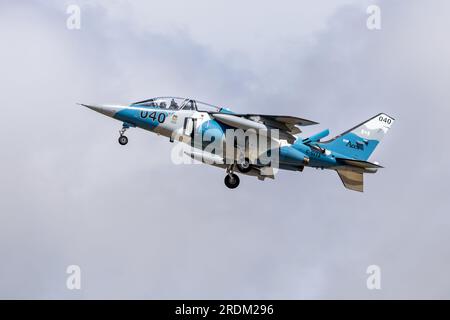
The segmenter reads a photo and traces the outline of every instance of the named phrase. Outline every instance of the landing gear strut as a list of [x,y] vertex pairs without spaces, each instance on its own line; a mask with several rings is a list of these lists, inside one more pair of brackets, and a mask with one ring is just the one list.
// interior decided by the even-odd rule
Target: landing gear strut
[[118,140],[119,144],[122,145],[126,145],[128,142],[128,138],[124,135],[125,131],[130,127],[124,123],[122,129],[120,130],[119,131],[120,136]]
[[230,189],[234,189],[238,187],[240,182],[240,181],[239,177],[235,174],[233,173],[234,167],[234,165],[231,165],[227,170],[227,174],[225,177],[224,182],[226,186]]

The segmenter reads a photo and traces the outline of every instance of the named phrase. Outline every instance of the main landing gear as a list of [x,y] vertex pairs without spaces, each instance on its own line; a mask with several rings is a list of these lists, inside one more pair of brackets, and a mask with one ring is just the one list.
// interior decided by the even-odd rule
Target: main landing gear
[[245,173],[249,172],[252,169],[250,161],[248,158],[244,158],[242,162],[238,163],[237,162],[237,167],[240,172]]
[[234,167],[234,165],[231,165],[231,166],[227,168],[227,174],[225,177],[224,182],[226,186],[230,189],[234,189],[238,187],[240,182],[240,181],[239,177],[235,174],[233,173]]
[[123,126],[121,130],[119,130],[120,137],[118,139],[119,144],[122,145],[126,145],[128,142],[128,138],[124,135],[125,131],[130,127],[124,123]]
[[238,176],[234,173],[235,168],[237,168],[239,172],[243,173],[247,173],[251,171],[252,167],[249,159],[248,158],[244,158],[243,160],[238,163],[233,164],[227,167],[227,174],[224,180],[225,185],[230,189],[234,189],[238,187],[240,182],[240,180]]

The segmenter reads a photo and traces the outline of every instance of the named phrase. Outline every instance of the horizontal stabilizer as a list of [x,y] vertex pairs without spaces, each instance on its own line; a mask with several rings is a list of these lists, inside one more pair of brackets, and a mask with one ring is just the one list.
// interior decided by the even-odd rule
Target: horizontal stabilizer
[[348,170],[336,170],[343,183],[346,188],[352,190],[360,192],[363,192],[363,173],[356,172]]
[[350,159],[344,158],[337,158],[335,159],[342,163],[344,163],[343,164],[352,166],[367,169],[376,169],[383,168],[383,167],[377,164],[373,163],[367,161]]

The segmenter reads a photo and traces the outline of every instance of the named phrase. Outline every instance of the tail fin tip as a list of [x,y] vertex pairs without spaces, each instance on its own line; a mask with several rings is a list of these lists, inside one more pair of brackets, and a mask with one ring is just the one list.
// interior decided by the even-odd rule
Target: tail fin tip
[[379,143],[389,130],[395,120],[394,118],[384,113],[379,113],[379,114],[365,121],[337,136],[333,139],[324,143],[324,147],[347,157],[360,160],[367,160],[373,152]]

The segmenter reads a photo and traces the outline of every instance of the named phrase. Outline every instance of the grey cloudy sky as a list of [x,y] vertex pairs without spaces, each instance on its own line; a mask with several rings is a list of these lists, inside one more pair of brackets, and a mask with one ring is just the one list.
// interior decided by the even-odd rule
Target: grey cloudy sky
[[[0,1],[0,88],[0,103],[2,111],[0,209],[0,298],[366,298],[450,298],[450,250],[450,206],[447,187],[450,175],[446,137],[449,112],[450,55],[448,1],[238,1],[72,1]],[[224,171],[204,165],[176,166],[170,162],[171,144],[165,139],[137,129],[129,132],[130,142],[125,149],[116,142],[120,123],[75,105],[76,102],[121,103],[162,95],[190,96],[242,112],[293,114],[322,123],[307,130],[307,134],[329,127],[334,135],[382,111],[398,119],[373,157],[387,168],[366,178],[365,194],[344,190],[336,173],[306,169],[303,173],[281,172],[275,181],[262,182],[243,176],[239,189],[232,192],[223,186]],[[375,2],[381,7],[382,30],[370,32],[366,27],[366,7]],[[82,291],[66,290],[66,266],[78,264],[82,271]],[[366,268],[373,263],[382,269],[382,290],[372,292],[366,288]],[[67,4],[78,4],[81,9],[81,30],[66,29]]]

